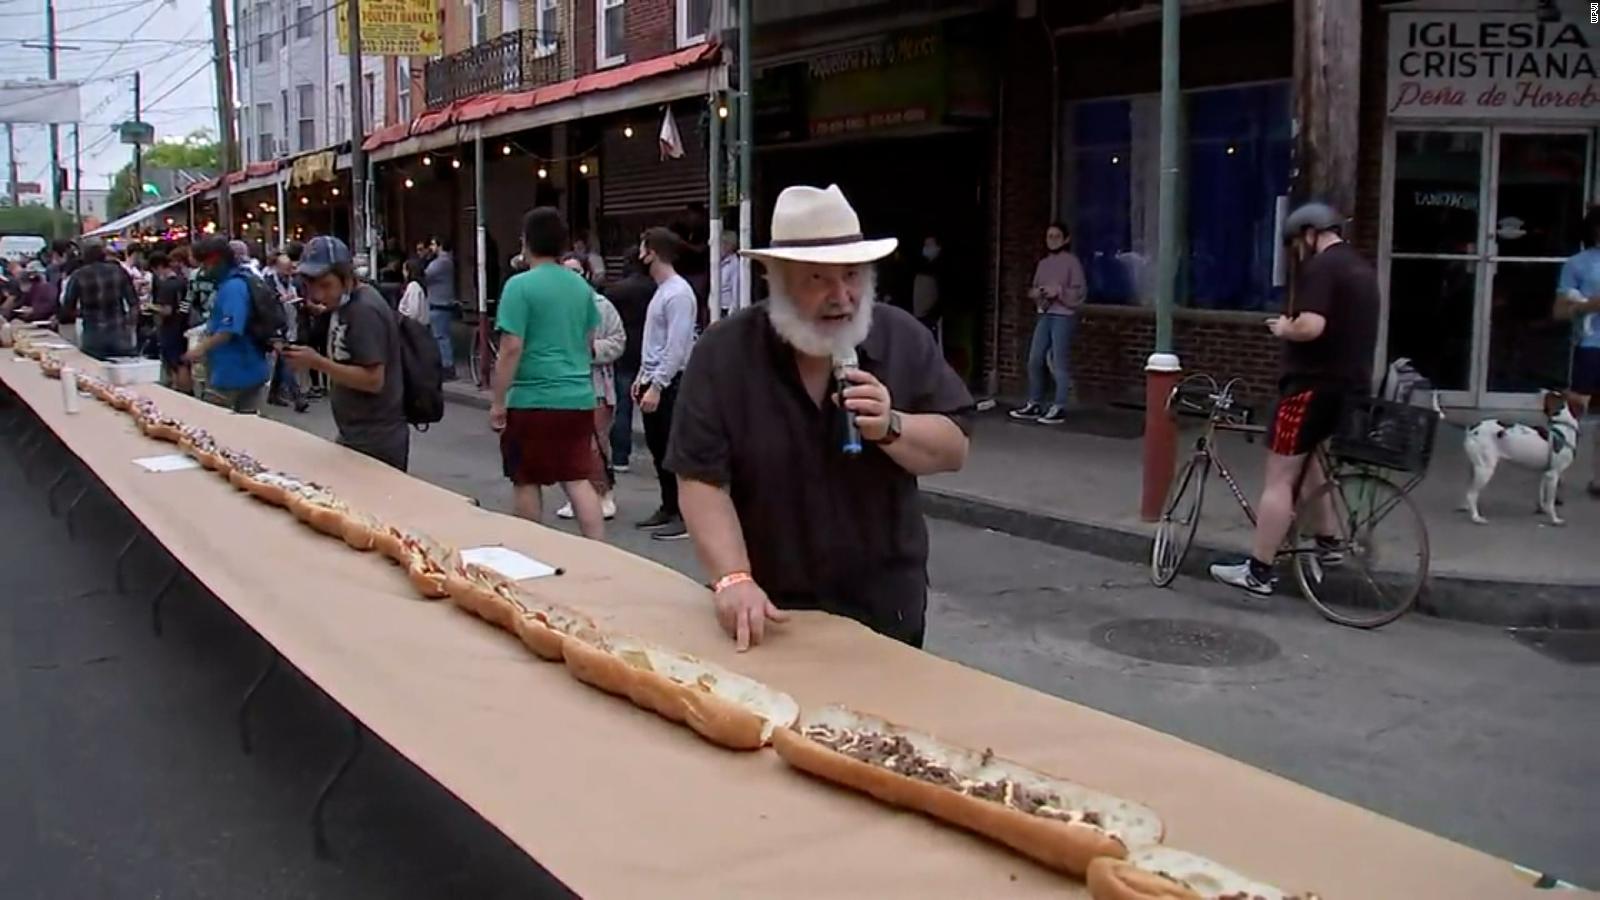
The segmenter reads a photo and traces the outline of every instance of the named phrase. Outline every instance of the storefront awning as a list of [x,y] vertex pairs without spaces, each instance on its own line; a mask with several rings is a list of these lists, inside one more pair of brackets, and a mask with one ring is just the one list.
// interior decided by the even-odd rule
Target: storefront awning
[[149,206],[143,207],[85,233],[83,237],[98,237],[118,233],[141,224],[153,217],[188,199],[189,195],[185,194]]
[[[521,92],[485,94],[463,99],[418,117],[408,127],[392,126],[369,134],[364,145],[376,162],[459,144],[478,136],[488,137],[660,103],[720,89],[718,70],[706,66],[717,59],[721,50],[715,44],[703,44],[661,57],[585,75],[575,79]],[[626,87],[639,89],[625,92],[616,91]]]

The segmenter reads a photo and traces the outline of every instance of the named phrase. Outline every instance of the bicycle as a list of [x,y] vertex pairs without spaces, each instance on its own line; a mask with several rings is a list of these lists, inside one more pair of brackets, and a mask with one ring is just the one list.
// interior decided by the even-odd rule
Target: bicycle
[[[1413,608],[1426,584],[1431,559],[1426,524],[1409,494],[1424,478],[1437,419],[1418,408],[1369,399],[1355,405],[1333,440],[1317,448],[1311,459],[1327,475],[1322,485],[1300,497],[1311,466],[1304,467],[1295,488],[1295,515],[1286,545],[1278,550],[1274,561],[1289,557],[1301,593],[1328,621],[1369,630],[1390,623]],[[1252,526],[1256,525],[1256,513],[1218,451],[1215,437],[1220,430],[1264,435],[1266,428],[1249,423],[1233,399],[1237,378],[1220,386],[1212,376],[1200,374],[1183,379],[1166,401],[1169,415],[1182,409],[1207,416],[1190,457],[1170,490],[1152,542],[1151,578],[1158,588],[1170,585],[1185,561],[1197,531],[1210,471],[1214,466]],[[1334,532],[1319,544],[1313,523],[1320,512],[1328,512]],[[1410,473],[1410,479],[1398,485],[1381,473],[1385,468]]]

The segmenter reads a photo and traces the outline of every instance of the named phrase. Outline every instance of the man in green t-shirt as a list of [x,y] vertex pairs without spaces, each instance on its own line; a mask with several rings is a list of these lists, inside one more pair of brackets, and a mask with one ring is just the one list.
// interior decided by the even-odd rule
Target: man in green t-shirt
[[567,228],[558,210],[542,206],[528,212],[523,221],[523,257],[529,268],[508,281],[500,297],[496,326],[499,332],[499,352],[492,379],[491,428],[499,432],[504,472],[514,485],[516,514],[536,522],[542,519],[542,486],[559,483],[571,503],[584,537],[603,540],[604,524],[600,497],[591,482],[604,475],[593,422],[594,394],[591,373],[592,345],[599,318],[589,284],[557,262],[567,240]]

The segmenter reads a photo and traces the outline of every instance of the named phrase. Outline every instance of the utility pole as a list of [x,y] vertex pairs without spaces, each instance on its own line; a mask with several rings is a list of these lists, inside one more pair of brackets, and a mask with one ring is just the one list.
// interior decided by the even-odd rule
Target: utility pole
[[366,155],[362,145],[365,133],[364,84],[362,60],[359,0],[347,0],[347,17],[349,73],[348,77],[351,108],[351,161],[352,197],[351,245],[353,254],[367,253],[367,172]]
[[82,172],[81,165],[81,123],[75,123],[73,131],[73,162],[74,160],[72,187],[73,191],[74,209],[76,214],[77,232],[80,236],[84,231],[84,216],[81,197]]
[[[52,187],[51,197],[54,209],[59,211],[61,207],[62,186],[60,179],[59,126],[54,123],[50,123],[49,130],[50,176]],[[58,75],[57,61],[56,18],[54,0],[46,0],[47,77],[51,82],[55,81]]]
[[8,148],[8,190],[11,207],[15,208],[19,206],[19,190],[17,164],[15,152],[15,143],[14,124],[7,122],[5,126]]
[[[739,155],[739,236],[741,248],[753,247],[753,190],[754,122],[752,48],[753,17],[751,0],[738,0],[739,53],[738,127]],[[741,309],[751,305],[753,283],[750,258],[741,254],[739,261],[740,278],[738,304]]]
[[[142,158],[141,145],[135,141],[133,145],[134,188],[135,195],[134,202],[135,209],[142,204],[143,196]],[[138,123],[142,122],[141,102],[142,94],[142,81],[140,72],[133,72],[133,122]]]
[[1161,62],[1157,272],[1155,322],[1155,347],[1146,364],[1146,413],[1143,447],[1143,480],[1140,510],[1143,521],[1158,520],[1173,475],[1177,449],[1176,420],[1166,412],[1166,400],[1181,377],[1181,364],[1173,349],[1173,319],[1177,287],[1179,229],[1177,218],[1179,178],[1180,71],[1179,60],[1182,11],[1180,0],[1161,0]]
[[232,215],[230,189],[228,178],[235,165],[235,136],[233,118],[232,78],[229,52],[225,0],[211,0],[212,32],[220,136],[218,206],[218,229],[224,237],[232,237]]

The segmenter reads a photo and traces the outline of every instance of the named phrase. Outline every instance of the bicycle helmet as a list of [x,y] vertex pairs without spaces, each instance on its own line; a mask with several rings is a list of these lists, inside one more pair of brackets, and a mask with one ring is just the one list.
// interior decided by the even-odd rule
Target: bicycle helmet
[[1298,206],[1286,217],[1283,227],[1282,239],[1286,243],[1294,241],[1305,229],[1310,228],[1318,232],[1329,231],[1342,232],[1346,219],[1332,206],[1321,202],[1313,201]]

